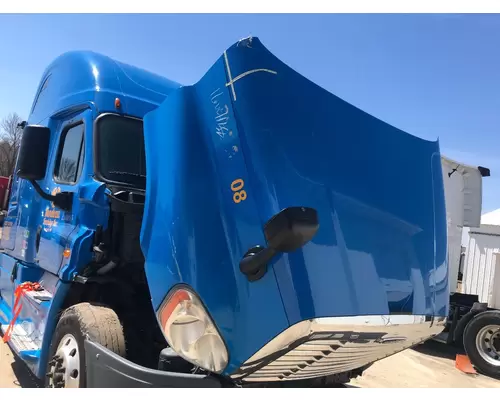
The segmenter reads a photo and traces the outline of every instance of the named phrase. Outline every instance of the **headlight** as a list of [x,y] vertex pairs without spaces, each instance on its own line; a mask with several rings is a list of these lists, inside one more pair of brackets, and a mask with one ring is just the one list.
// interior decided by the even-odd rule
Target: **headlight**
[[227,366],[228,359],[227,350],[216,328],[201,302],[196,295],[184,288],[180,288],[168,296],[160,308],[158,314],[162,329],[167,341],[174,351],[187,360],[209,371],[220,372]]

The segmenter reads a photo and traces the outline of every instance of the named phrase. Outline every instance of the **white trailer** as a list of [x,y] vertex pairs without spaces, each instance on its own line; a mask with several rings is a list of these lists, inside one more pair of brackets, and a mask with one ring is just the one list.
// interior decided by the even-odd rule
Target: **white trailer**
[[442,155],[441,160],[444,181],[448,236],[449,289],[451,294],[457,292],[457,287],[462,250],[463,227],[480,227],[482,204],[482,177],[490,174],[488,169],[480,167],[474,167],[462,164],[443,156]]
[[[449,268],[450,310],[447,326],[443,333],[434,339],[465,348],[464,349],[474,367],[484,374],[500,378],[500,226],[490,224],[493,217],[485,215],[481,218],[482,204],[482,178],[490,175],[490,169],[465,165],[442,156],[442,164],[445,192],[448,234],[448,258]],[[469,229],[469,238],[464,256],[462,249],[462,239],[464,227]],[[462,275],[462,285],[458,285],[458,275]],[[495,213],[500,224],[500,211]]]
[[466,251],[462,287],[462,292],[468,294],[477,295],[479,302],[487,304],[489,308],[500,309],[500,225],[481,223],[480,227],[471,229],[469,233],[469,239]]

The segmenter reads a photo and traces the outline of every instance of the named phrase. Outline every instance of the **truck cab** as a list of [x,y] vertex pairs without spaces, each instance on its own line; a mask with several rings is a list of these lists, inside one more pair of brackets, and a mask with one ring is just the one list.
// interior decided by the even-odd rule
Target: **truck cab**
[[273,55],[257,38],[247,38],[230,47],[197,84],[186,86],[93,52],[69,52],[56,59],[43,74],[23,135],[0,242],[0,321],[5,341],[48,387],[187,386],[228,386],[289,384],[318,385],[350,380],[375,361],[428,339],[442,331],[448,314],[446,217],[439,143],[411,136],[361,111],[304,78]]

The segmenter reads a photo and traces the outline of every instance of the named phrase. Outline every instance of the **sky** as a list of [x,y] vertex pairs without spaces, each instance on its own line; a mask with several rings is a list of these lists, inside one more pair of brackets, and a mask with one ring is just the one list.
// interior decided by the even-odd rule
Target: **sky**
[[14,111],[26,119],[43,70],[55,57],[68,50],[92,50],[133,65],[158,73],[183,84],[196,83],[228,46],[246,36],[256,36],[279,58],[301,74],[341,98],[384,121],[414,135],[431,140],[439,138],[442,154],[462,163],[490,167],[492,176],[483,179],[483,213],[500,208],[500,138],[498,134],[500,123],[500,15],[423,14],[323,15],[267,15],[263,14],[211,15],[0,15],[0,119]]

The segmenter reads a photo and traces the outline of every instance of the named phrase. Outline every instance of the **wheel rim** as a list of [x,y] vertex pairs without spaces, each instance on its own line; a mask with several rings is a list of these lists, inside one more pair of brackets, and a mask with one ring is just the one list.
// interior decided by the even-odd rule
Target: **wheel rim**
[[482,358],[487,362],[495,366],[500,366],[500,325],[488,325],[480,329],[476,337],[476,346],[479,353]]
[[75,337],[70,334],[66,334],[59,343],[55,354],[49,364],[49,370],[47,374],[49,387],[58,388],[78,388],[80,380],[80,361],[78,344]]

